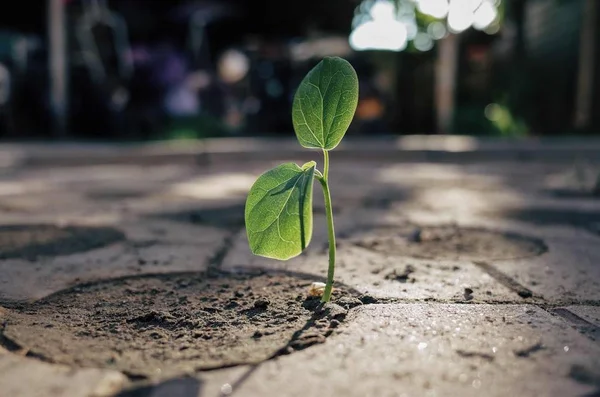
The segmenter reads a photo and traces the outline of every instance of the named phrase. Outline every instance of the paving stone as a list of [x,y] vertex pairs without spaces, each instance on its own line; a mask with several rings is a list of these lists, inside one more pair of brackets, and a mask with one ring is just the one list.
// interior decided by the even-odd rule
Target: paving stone
[[596,200],[559,200],[555,198],[542,197],[526,188],[517,189],[505,183],[487,191],[477,191],[458,186],[448,190],[434,188],[423,190],[407,204],[399,203],[388,208],[389,217],[396,216],[423,225],[455,224],[464,227],[483,227],[488,229],[520,234],[524,236],[540,239],[549,248],[543,255],[518,259],[486,261],[505,275],[553,304],[567,304],[571,302],[600,301],[600,253],[598,246],[598,236],[586,222],[586,213],[592,223],[596,216],[600,220],[600,202]]
[[163,396],[167,397],[198,397],[204,395],[203,384],[201,380],[191,377],[184,377],[180,378],[169,379],[163,382],[156,384],[137,387],[122,391],[113,397],[159,397]]
[[[201,396],[265,396],[283,392],[287,396],[333,395],[338,396],[568,396],[598,395],[600,391],[600,347],[595,333],[599,326],[600,279],[598,233],[569,219],[567,210],[588,214],[592,224],[600,212],[600,202],[586,197],[559,197],[556,192],[576,187],[565,164],[509,162],[464,165],[448,164],[403,164],[337,161],[332,152],[331,185],[339,246],[336,280],[376,298],[396,298],[403,303],[362,306],[351,310],[347,321],[325,343],[257,366],[243,366],[198,374],[197,381],[180,377],[143,390],[148,393],[192,394],[195,389]],[[308,273],[322,280],[327,270],[327,235],[321,191],[315,190],[315,220],[313,241],[305,254],[284,263],[251,255],[240,218],[246,192],[256,176],[281,161],[256,161],[251,164],[232,161],[215,167],[173,166],[110,166],[34,169],[0,175],[0,209],[4,223],[65,223],[112,226],[124,232],[128,240],[81,253],[36,260],[10,259],[0,261],[0,302],[37,299],[78,283],[136,274],[203,270],[235,229],[239,230],[221,263],[225,270],[260,268]],[[453,224],[517,233],[543,240],[549,249],[544,255],[520,259],[487,261],[486,267],[467,260],[426,260],[377,252],[349,243],[351,237],[380,226],[409,222],[421,225]],[[47,396],[112,395],[127,384],[122,374],[92,369],[71,369],[0,351],[0,396]],[[513,285],[522,286],[545,300],[519,297]],[[532,305],[503,305],[499,303],[551,302],[549,312]],[[531,215],[563,216],[545,223],[530,219]]]
[[79,369],[70,368],[65,366],[49,364],[33,359],[19,356],[0,349],[0,395],[8,397],[107,397],[112,396],[125,386],[128,382],[127,378],[119,372],[89,368]]
[[553,313],[561,317],[571,324],[571,326],[590,339],[600,344],[600,306],[569,306],[567,307],[559,307],[552,310]]
[[183,221],[178,222],[170,220],[152,219],[134,219],[121,222],[115,226],[126,234],[128,240],[142,244],[152,242],[158,242],[166,244],[194,245],[205,247],[218,247],[231,232],[226,229],[216,227],[193,224],[189,222]]
[[[534,396],[575,396],[592,395],[599,390],[600,347],[571,328],[566,322],[534,306],[526,305],[504,305],[388,304],[363,306],[352,310],[340,334],[330,337],[325,344],[268,362],[254,368],[232,374],[227,384],[232,385],[234,395],[247,396],[260,396],[271,395],[276,391],[285,391],[286,396],[329,395],[334,396],[502,396],[511,395]],[[223,386],[224,378],[217,381]]]
[[596,327],[600,327],[600,306],[569,306],[565,308],[578,316],[582,318],[590,323],[594,324]]
[[194,226],[190,227],[178,227],[171,224],[167,227],[163,223],[161,229],[154,229],[160,236],[159,242],[152,238],[152,227],[137,224],[142,231],[135,231],[128,227],[124,228],[130,237],[138,237],[139,239],[118,243],[102,248],[76,254],[41,258],[35,261],[20,259],[0,260],[0,301],[27,301],[39,299],[50,294],[77,284],[99,280],[133,275],[178,272],[198,272],[205,271],[211,258],[218,251],[228,232],[214,228]]
[[561,241],[546,241],[550,249],[545,255],[527,260],[517,260],[498,263],[496,267],[542,296],[549,302],[556,303],[573,302],[591,300],[600,301],[600,262],[600,252],[597,248],[597,243],[593,245],[580,244],[574,238]]
[[535,295],[543,298],[549,303],[567,305],[571,303],[583,303],[593,301],[600,301],[600,267],[596,264],[600,263],[600,251],[598,247],[599,237],[587,231],[577,227],[565,225],[534,225],[502,219],[486,219],[475,216],[468,220],[464,224],[517,233],[539,239],[547,246],[547,252],[539,256],[518,259],[486,261],[493,267],[519,284],[532,291]]
[[[469,301],[480,302],[523,302],[523,298],[481,270],[470,261],[430,260],[388,255],[357,247],[341,239],[337,252],[336,271],[336,281],[377,298],[395,298],[413,300]],[[323,220],[318,217],[315,222],[313,239],[307,252],[289,261],[278,261],[251,255],[245,231],[239,232],[222,263],[223,270],[241,271],[256,268],[313,274],[318,277],[325,278],[328,266],[327,239],[322,229],[327,230]],[[340,228],[342,235],[349,226],[350,222],[341,217]],[[470,288],[472,294],[465,293]],[[365,216],[372,220],[376,218],[369,216]],[[403,272],[407,273],[404,278]]]

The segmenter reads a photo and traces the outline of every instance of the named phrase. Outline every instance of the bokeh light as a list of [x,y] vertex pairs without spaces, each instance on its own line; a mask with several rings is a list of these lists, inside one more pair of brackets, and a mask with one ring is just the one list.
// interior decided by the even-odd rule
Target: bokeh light
[[435,40],[439,40],[445,37],[447,33],[447,30],[444,24],[438,21],[429,24],[427,30],[428,34]]
[[[389,0],[363,0],[356,10],[352,23],[353,30],[349,38],[350,46],[355,50],[378,50],[401,51],[407,48],[408,41],[413,41],[413,47],[419,51],[428,51],[432,49],[436,40],[441,40],[450,33],[458,34],[472,27],[488,34],[496,34],[500,28],[499,14],[498,10],[501,0],[400,0],[395,3]],[[420,26],[423,22],[417,15],[418,13],[434,19],[425,26]],[[421,35],[420,30],[424,30]]]
[[428,51],[432,49],[434,44],[432,38],[426,33],[421,32],[416,35],[416,36],[413,43],[416,49],[423,52]]
[[448,0],[418,0],[418,10],[424,14],[429,15],[435,18],[441,19],[447,16],[449,11],[449,5]]
[[397,17],[394,4],[389,1],[380,0],[374,3],[368,12],[372,19],[362,23],[355,27],[349,38],[350,46],[356,50],[377,50],[400,51],[406,49],[408,38],[408,31],[406,25],[399,21]]
[[219,76],[224,82],[232,84],[242,80],[248,72],[250,66],[248,57],[240,51],[234,49],[225,51],[219,60],[218,67]]
[[475,10],[474,15],[473,27],[478,30],[482,30],[486,28],[492,24],[496,19],[498,15],[498,12],[491,0],[483,0],[480,6]]

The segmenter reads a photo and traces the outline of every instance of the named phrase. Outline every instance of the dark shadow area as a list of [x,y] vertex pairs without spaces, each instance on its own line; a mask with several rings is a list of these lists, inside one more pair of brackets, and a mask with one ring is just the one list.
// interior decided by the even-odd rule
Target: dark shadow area
[[139,199],[145,197],[149,193],[135,190],[116,190],[106,189],[104,190],[100,190],[89,192],[86,195],[87,198],[97,201],[114,201],[134,199]]
[[598,389],[590,393],[584,395],[581,397],[600,397],[600,389]]
[[144,386],[137,388],[123,391],[113,397],[198,397],[202,396],[202,381],[196,378],[185,377],[181,378],[170,379],[155,385]]
[[[201,225],[212,226],[229,229],[233,227],[243,227],[245,223],[244,218],[245,202],[234,203],[234,204],[218,206],[209,206],[189,209],[177,212],[157,213],[150,216],[175,221]],[[408,201],[414,196],[406,189],[382,184],[382,186],[371,191],[360,201],[350,201],[346,199],[332,188],[333,202],[333,211],[334,215],[362,208],[386,210],[397,204]],[[325,214],[321,188],[319,184],[315,183],[313,195],[313,214]]]
[[71,226],[63,227],[52,225],[31,224],[33,225],[9,225],[0,227],[0,259],[18,258],[34,260],[38,257],[68,255],[106,246],[116,242],[125,240],[125,235],[119,230],[107,227],[93,227]]
[[239,227],[244,226],[244,213],[245,203],[236,203],[224,206],[204,207],[196,209],[190,209],[178,212],[162,213],[153,214],[151,217],[167,219],[172,221],[217,227],[229,229],[233,227]]
[[564,225],[582,228],[596,234],[600,234],[600,211],[573,210],[548,208],[530,208],[528,209],[515,209],[504,212],[502,216],[508,218],[537,225]]
[[396,187],[386,188],[383,187],[378,189],[371,191],[368,196],[363,199],[361,203],[361,207],[372,209],[378,209],[385,210],[390,209],[393,205],[402,203],[403,202],[408,201],[414,196],[406,189],[401,189]]
[[563,188],[565,189],[551,189],[545,190],[545,192],[556,198],[573,199],[600,200],[600,192],[589,190],[569,189]]

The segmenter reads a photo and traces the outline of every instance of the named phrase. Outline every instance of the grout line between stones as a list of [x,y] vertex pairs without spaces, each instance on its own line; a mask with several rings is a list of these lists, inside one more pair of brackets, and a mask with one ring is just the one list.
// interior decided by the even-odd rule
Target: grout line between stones
[[559,307],[545,310],[551,314],[557,315],[567,322],[574,328],[589,339],[599,344],[600,344],[600,339],[597,339],[600,334],[600,327],[588,321],[572,312],[566,308],[562,307]]
[[[525,298],[530,298],[534,297],[533,292],[529,289],[525,287],[510,277],[498,270],[492,265],[486,262],[482,261],[473,261],[472,263],[492,277],[503,285],[519,295],[520,297]],[[541,296],[536,298],[542,298]]]
[[237,227],[231,229],[229,234],[225,237],[221,246],[217,249],[212,257],[208,261],[208,265],[207,272],[211,272],[220,271],[223,261],[227,254],[231,249],[237,236],[241,229],[242,228]]

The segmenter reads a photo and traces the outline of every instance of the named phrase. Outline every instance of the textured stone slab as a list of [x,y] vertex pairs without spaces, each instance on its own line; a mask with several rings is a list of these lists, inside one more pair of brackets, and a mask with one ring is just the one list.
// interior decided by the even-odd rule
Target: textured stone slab
[[570,306],[565,309],[567,309],[588,322],[595,325],[596,327],[600,327],[600,306]]
[[568,307],[560,307],[552,310],[553,313],[561,317],[570,324],[574,328],[584,335],[600,344],[600,307],[596,306],[570,306]]
[[534,295],[542,297],[549,303],[558,304],[582,303],[600,300],[600,250],[598,246],[598,237],[588,231],[573,226],[563,225],[534,225],[505,220],[487,219],[472,219],[471,224],[500,229],[524,234],[542,240],[548,248],[547,252],[539,256],[519,259],[486,261],[487,263],[519,284],[533,291]]
[[205,380],[216,382],[210,389],[232,387],[234,395],[253,396],[273,395],[274,391],[285,391],[285,396],[329,395],[336,396],[502,396],[511,395],[534,396],[576,396],[591,395],[599,389],[600,347],[571,328],[566,322],[536,307],[527,305],[456,305],[403,304],[399,305],[372,305],[360,307],[354,310],[338,335],[330,337],[325,344],[245,370],[239,369],[229,374],[229,379],[208,374]]
[[[418,224],[426,225],[455,224],[465,227],[482,227],[487,229],[520,234],[541,240],[547,246],[547,252],[541,255],[523,258],[499,260],[483,260],[514,281],[554,304],[568,304],[572,302],[593,301],[600,301],[600,250],[598,246],[598,235],[585,220],[589,215],[589,220],[600,219],[600,203],[596,200],[574,200],[562,201],[540,197],[509,189],[503,192],[503,187],[497,187],[493,191],[500,190],[499,194],[495,194],[457,189],[454,193],[434,189],[425,191],[405,206],[399,204],[390,208],[388,216],[405,217]],[[552,222],[547,223],[527,220],[531,217],[537,219],[557,217],[556,223]]]
[[562,241],[546,241],[549,247],[549,252],[542,256],[528,260],[517,260],[498,263],[496,267],[542,296],[547,300],[554,303],[572,302],[592,300],[600,301],[600,251],[597,247],[597,242],[593,244],[582,244],[574,239],[566,239]]
[[[498,282],[469,261],[422,259],[398,256],[392,256],[357,247],[342,239],[337,250],[336,281],[378,298],[395,298],[415,300],[469,301],[478,302],[523,302],[523,298],[519,297],[516,293]],[[318,278],[325,278],[328,266],[326,227],[321,216],[315,218],[315,229],[311,245],[305,254],[285,262],[273,260],[252,255],[249,249],[245,231],[239,233],[224,259],[222,266],[224,270],[240,271],[257,268],[314,274]],[[339,217],[341,222],[337,224],[340,236],[353,227],[352,222],[361,222],[355,219],[351,221],[346,217]],[[366,213],[365,218],[375,219]],[[363,217],[357,212],[357,218]]]
[[75,369],[63,366],[44,363],[35,359],[27,358],[12,354],[0,349],[0,395],[9,397],[107,397],[112,396],[125,386],[128,382],[127,378],[119,372],[88,368],[84,369]]
[[217,228],[176,224],[172,222],[146,224],[138,222],[123,228],[130,240],[90,251],[69,255],[41,258],[35,261],[20,259],[9,259],[0,261],[0,301],[27,301],[39,299],[50,294],[77,284],[105,279],[134,275],[177,272],[200,272],[206,270],[209,260],[219,250],[228,232]]

